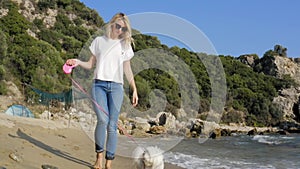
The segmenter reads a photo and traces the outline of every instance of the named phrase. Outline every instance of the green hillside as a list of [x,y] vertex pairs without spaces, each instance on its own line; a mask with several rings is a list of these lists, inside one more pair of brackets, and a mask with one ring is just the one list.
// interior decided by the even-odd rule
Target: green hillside
[[[82,51],[85,47],[85,43],[105,24],[103,20],[96,11],[89,8],[77,0],[40,0],[36,3],[34,0],[26,1],[32,3],[33,7],[28,10],[28,4],[24,3],[18,4],[9,0],[0,0],[0,7],[0,79],[1,81],[0,94],[5,96],[7,89],[2,80],[13,81],[20,89],[25,86],[24,94],[26,99],[39,98],[37,94],[30,88],[24,85],[26,84],[43,91],[51,93],[59,93],[71,89],[71,80],[62,72],[61,68],[66,59],[79,56]],[[247,125],[264,126],[276,125],[283,117],[282,113],[272,103],[273,98],[277,96],[279,90],[295,85],[291,78],[277,79],[273,76],[265,75],[261,67],[257,67],[253,68],[248,66],[235,57],[219,55],[225,71],[227,86],[226,109],[228,111],[222,119],[223,122],[246,122]],[[200,107],[198,111],[200,117],[205,117],[205,113],[209,110],[211,95],[210,81],[205,67],[199,58],[199,55],[207,57],[207,55],[202,53],[194,53],[184,48],[174,47],[169,47],[161,43],[156,36],[138,34],[133,37],[135,40],[135,52],[137,53],[142,50],[154,48],[158,50],[150,55],[160,56],[162,54],[159,50],[163,50],[177,56],[186,63],[195,76],[198,87],[200,99]],[[138,108],[141,110],[147,110],[150,106],[148,95],[152,89],[159,89],[164,92],[168,102],[165,110],[173,112],[180,107],[181,103],[184,96],[179,89],[178,84],[171,75],[158,69],[149,69],[141,72],[135,77],[139,93],[140,103]],[[256,62],[259,62],[266,57],[273,57],[269,50],[261,59],[257,55]],[[46,20],[50,16],[56,21]],[[244,112],[245,116],[239,114],[238,111]],[[24,13],[27,14],[25,18]]]

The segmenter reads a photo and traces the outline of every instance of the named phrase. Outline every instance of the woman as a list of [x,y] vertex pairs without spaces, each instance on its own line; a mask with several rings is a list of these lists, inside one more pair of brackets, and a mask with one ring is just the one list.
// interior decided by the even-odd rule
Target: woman
[[[89,60],[86,62],[76,59],[70,59],[65,62],[69,65],[80,66],[86,69],[91,69],[95,64],[96,66],[94,73],[94,80],[92,90],[93,99],[99,104],[94,106],[98,122],[95,131],[95,137],[96,161],[94,165],[95,169],[102,169],[103,152],[106,150],[105,159],[106,159],[105,168],[107,169],[111,169],[111,163],[115,156],[117,140],[117,124],[120,111],[123,100],[123,74],[125,74],[132,90],[133,90],[132,102],[133,106],[136,106],[138,102],[137,90],[131,68],[130,61],[134,54],[131,45],[132,41],[131,32],[131,28],[128,17],[122,13],[118,13],[112,17],[112,18],[106,26],[106,31],[105,35],[97,37],[94,39],[89,48],[92,54]],[[106,148],[104,146],[106,140]]]

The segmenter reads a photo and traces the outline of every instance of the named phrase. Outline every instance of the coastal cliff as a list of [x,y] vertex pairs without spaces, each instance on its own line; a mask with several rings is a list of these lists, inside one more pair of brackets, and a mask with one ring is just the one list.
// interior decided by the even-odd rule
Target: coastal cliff
[[[273,103],[277,105],[283,113],[283,119],[289,122],[298,123],[300,122],[300,113],[299,115],[300,108],[299,104],[300,90],[300,58],[289,58],[286,53],[287,49],[279,45],[275,45],[273,50],[268,51],[264,58],[259,58],[252,55],[244,55],[238,58],[240,61],[245,64],[257,71],[259,71],[264,74],[276,77],[279,80],[286,78],[292,79],[296,83],[288,88],[283,89],[278,91],[278,96],[273,98]],[[280,51],[284,50],[283,55]]]

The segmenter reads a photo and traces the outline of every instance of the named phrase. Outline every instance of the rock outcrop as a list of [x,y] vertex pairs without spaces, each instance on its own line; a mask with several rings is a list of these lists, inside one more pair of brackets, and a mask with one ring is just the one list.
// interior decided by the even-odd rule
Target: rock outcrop
[[290,121],[294,121],[296,117],[296,114],[299,114],[299,109],[297,108],[299,104],[300,91],[300,87],[297,86],[298,85],[300,85],[300,63],[296,62],[297,59],[284,57],[280,56],[274,56],[275,60],[274,58],[273,64],[276,65],[277,70],[276,68],[277,75],[276,73],[277,78],[281,79],[285,77],[285,76],[289,76],[296,82],[296,87],[295,85],[290,88],[279,91],[279,96],[274,98],[273,103],[277,104],[281,109],[284,115],[284,119]]
[[242,55],[237,58],[239,60],[243,63],[249,66],[250,67],[254,67],[257,60],[259,60],[258,56],[254,54],[253,55],[249,54],[251,55]]
[[300,84],[300,63],[296,61],[299,59],[283,57],[279,56],[275,56],[274,64],[276,65],[277,69],[277,78],[282,78],[286,75],[288,75],[293,79],[294,79],[297,84]]
[[294,80],[295,84],[288,88],[278,91],[278,96],[273,99],[273,103],[277,105],[280,109],[283,114],[283,120],[298,123],[300,122],[300,105],[299,107],[300,101],[300,58],[291,58],[287,57],[287,48],[280,45],[275,45],[273,50],[267,51],[262,58],[258,58],[258,56],[254,54],[242,55],[237,58],[240,61],[246,65],[253,68],[253,70],[259,72],[272,76],[276,77],[278,79],[290,79]]

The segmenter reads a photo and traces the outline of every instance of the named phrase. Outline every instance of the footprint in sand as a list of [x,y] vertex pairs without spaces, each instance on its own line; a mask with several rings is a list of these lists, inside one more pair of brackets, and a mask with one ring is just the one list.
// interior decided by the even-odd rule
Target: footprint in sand
[[43,166],[42,164],[42,169],[59,169],[56,167],[51,165],[45,164]]
[[44,153],[40,154],[41,156],[49,158],[52,158],[52,156],[48,154]]
[[80,149],[79,146],[74,146],[73,149],[77,151],[78,150]]

